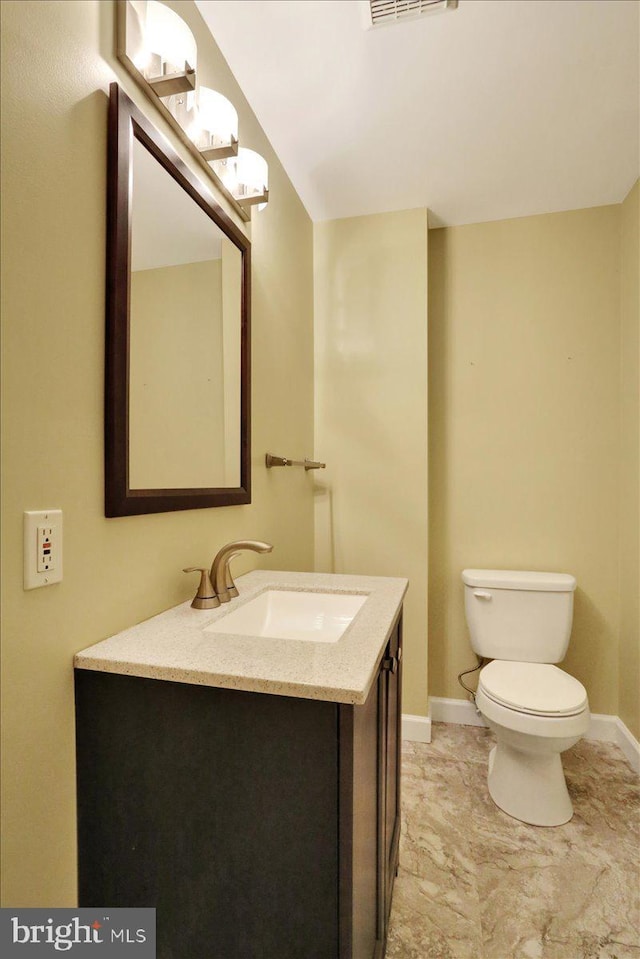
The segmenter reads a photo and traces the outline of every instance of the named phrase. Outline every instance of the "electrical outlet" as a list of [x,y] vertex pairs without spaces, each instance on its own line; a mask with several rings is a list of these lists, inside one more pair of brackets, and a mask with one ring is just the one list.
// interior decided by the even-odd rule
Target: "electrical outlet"
[[24,511],[24,589],[29,590],[62,581],[62,510],[57,509],[38,511]]
[[37,526],[37,572],[46,572],[55,568],[54,548],[54,543],[57,538],[57,526]]

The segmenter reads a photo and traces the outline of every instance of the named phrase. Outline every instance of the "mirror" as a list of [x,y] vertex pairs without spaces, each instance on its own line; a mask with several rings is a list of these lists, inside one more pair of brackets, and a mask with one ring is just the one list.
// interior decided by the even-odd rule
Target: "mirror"
[[242,232],[215,202],[206,188],[118,86],[112,83],[109,128],[106,397],[105,431],[106,449],[106,516],[115,516],[250,503],[249,420],[249,312],[250,244]]

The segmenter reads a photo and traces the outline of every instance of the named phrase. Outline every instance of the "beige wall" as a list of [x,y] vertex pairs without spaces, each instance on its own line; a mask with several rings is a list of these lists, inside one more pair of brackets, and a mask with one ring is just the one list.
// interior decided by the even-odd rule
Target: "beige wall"
[[[263,454],[268,450],[294,456],[313,449],[312,225],[192,2],[173,3],[197,34],[201,80],[229,96],[240,113],[240,142],[264,154],[270,165],[270,204],[253,218],[253,500],[251,506],[105,520],[103,505],[103,402],[107,90],[115,76],[151,118],[154,112],[114,59],[114,11],[112,2],[21,2],[2,3],[3,423],[3,839],[3,904],[25,906],[73,905],[76,897],[72,656],[76,650],[188,598],[198,584],[180,571],[186,565],[207,564],[222,543],[245,535],[274,543],[272,556],[237,560],[239,571],[253,562],[280,568],[310,569],[313,562],[312,478],[301,471],[266,473]],[[45,507],[62,507],[65,526],[65,574],[62,584],[25,593],[22,588],[22,512]]]
[[411,583],[405,605],[404,712],[426,716],[427,704],[427,279],[427,215],[424,209],[314,224],[314,248],[316,355],[316,458],[327,462],[327,470],[316,473],[316,567],[323,570],[408,577]]
[[565,667],[586,685],[593,712],[617,714],[619,599],[620,392],[619,269],[620,208],[613,206],[431,231],[429,252],[430,554],[429,645],[431,695],[464,698],[455,676],[474,662],[464,619],[460,573],[464,567],[520,568],[571,572],[578,578],[573,633]]
[[634,735],[640,739],[640,482],[639,456],[640,436],[640,392],[639,388],[640,346],[640,306],[639,283],[640,257],[639,231],[640,219],[640,184],[638,180],[621,207],[621,402],[620,541],[620,585],[621,589],[619,683],[619,715]]

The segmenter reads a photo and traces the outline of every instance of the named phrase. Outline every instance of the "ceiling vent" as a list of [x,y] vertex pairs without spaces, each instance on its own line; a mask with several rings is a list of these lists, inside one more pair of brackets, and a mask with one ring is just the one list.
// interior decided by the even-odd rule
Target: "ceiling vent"
[[458,7],[458,0],[368,0],[369,16],[369,26],[380,26],[410,19],[415,19],[433,13],[454,10]]

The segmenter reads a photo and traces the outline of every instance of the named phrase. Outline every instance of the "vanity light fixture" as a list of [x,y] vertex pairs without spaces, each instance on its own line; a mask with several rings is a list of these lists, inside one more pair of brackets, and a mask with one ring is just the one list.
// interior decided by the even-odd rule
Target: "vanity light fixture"
[[268,185],[268,165],[266,160],[258,153],[250,149],[240,147],[237,156],[212,162],[214,171],[242,208],[257,205],[258,210],[263,210],[267,204],[269,196]]
[[[118,59],[151,100],[199,166],[199,175],[205,174],[243,221],[250,221],[252,205],[257,204],[261,210],[268,199],[266,162],[252,151],[238,151],[238,118],[234,107],[223,95],[197,83],[197,46],[193,33],[177,13],[159,0],[116,0],[116,31]],[[247,155],[242,161],[238,156],[239,152]]]
[[238,118],[236,110],[228,99],[221,94],[205,86],[199,86],[197,94],[197,110],[189,134],[205,160],[216,160],[238,156]]

